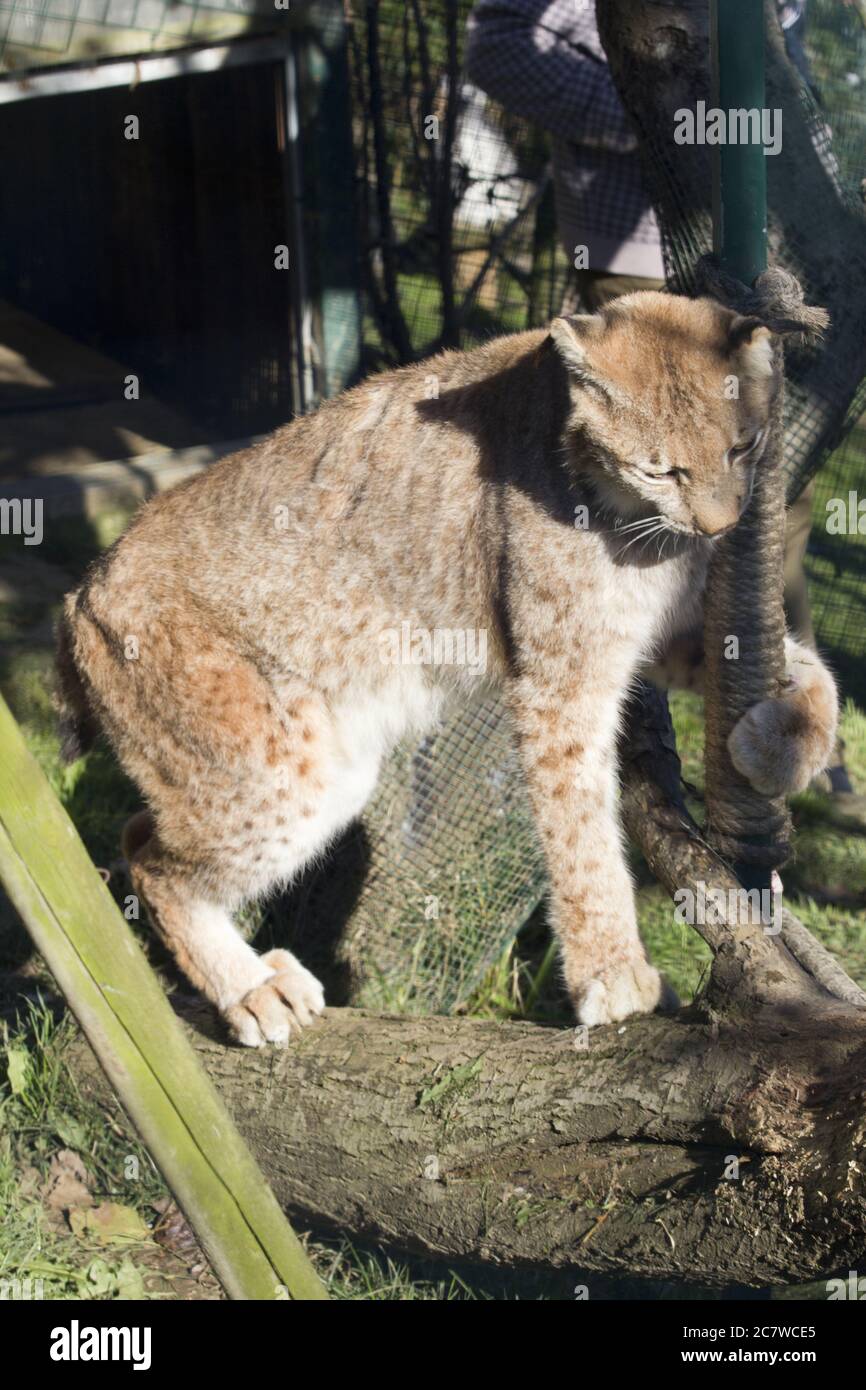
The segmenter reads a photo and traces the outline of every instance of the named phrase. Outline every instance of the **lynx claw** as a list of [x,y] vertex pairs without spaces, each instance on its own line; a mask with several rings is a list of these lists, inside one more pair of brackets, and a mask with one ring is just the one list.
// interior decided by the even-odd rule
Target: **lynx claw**
[[274,973],[225,1012],[226,1021],[235,1040],[245,1046],[260,1047],[267,1043],[280,1047],[287,1046],[291,1037],[300,1033],[324,1008],[324,996],[320,982],[288,952],[275,949],[261,958]]

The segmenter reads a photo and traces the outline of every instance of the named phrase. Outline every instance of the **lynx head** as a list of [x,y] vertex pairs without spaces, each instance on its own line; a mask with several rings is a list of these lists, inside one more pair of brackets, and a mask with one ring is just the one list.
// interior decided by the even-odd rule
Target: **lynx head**
[[572,410],[570,421],[576,463],[589,474],[602,501],[618,517],[658,516],[668,530],[693,535],[718,536],[736,524],[750,498],[756,468],[760,467],[767,438],[769,413],[779,386],[770,331],[756,319],[737,315],[711,299],[691,299],[654,292],[638,292],[612,302],[600,314],[556,319],[551,328],[552,338],[568,370]]

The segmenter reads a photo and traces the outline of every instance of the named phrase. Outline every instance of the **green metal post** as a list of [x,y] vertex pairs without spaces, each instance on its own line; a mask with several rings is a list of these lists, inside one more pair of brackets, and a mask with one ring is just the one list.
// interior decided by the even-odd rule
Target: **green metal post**
[[313,396],[304,403],[307,410],[324,397],[333,397],[359,380],[362,328],[358,234],[354,203],[354,160],[346,17],[340,0],[316,0],[303,11],[303,22],[295,36],[294,57],[300,127],[296,135],[300,174],[300,195],[309,293],[314,312],[312,330],[316,343]]
[[[765,103],[765,48],[763,0],[710,0],[710,50],[713,106],[725,113],[727,142],[714,146],[712,171],[713,249],[725,271],[750,287],[767,266],[767,185],[764,147],[759,135]],[[732,866],[744,888],[766,890],[771,886],[770,870],[747,863],[737,863]],[[747,128],[751,137],[749,143],[732,142],[731,112],[741,113],[740,135]],[[757,112],[757,128],[746,118],[746,112]],[[713,799],[708,787],[708,807]],[[718,557],[715,564],[726,563]]]
[[[767,225],[766,158],[760,139],[747,143],[724,143],[714,147],[713,188],[713,215],[714,251],[727,271],[749,286],[766,267]],[[724,112],[763,111],[765,104],[764,33],[763,0],[710,0],[710,32],[713,106]]]

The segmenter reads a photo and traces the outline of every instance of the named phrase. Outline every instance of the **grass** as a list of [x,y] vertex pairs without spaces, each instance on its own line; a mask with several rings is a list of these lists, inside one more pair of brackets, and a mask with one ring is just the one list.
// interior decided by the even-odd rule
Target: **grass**
[[113,1202],[131,1215],[127,1229],[145,1228],[157,1218],[151,1204],[165,1196],[160,1177],[140,1144],[117,1119],[110,1120],[81,1095],[63,1062],[64,1046],[74,1027],[66,1017],[58,1019],[43,1002],[30,1003],[26,1024],[13,1033],[5,1026],[0,1040],[0,1253],[0,1281],[29,1281],[46,1300],[145,1297],[146,1257],[154,1244],[147,1238],[117,1234],[107,1246],[83,1230],[79,1234],[50,1200],[51,1181],[61,1177],[66,1156],[76,1153],[89,1178],[76,1195],[84,1197],[88,1189],[95,1205]]
[[[4,1027],[0,1035],[0,1290],[14,1288],[46,1300],[209,1299],[221,1297],[217,1285],[182,1221],[175,1241],[163,1239],[163,1231],[172,1229],[162,1210],[170,1197],[146,1153],[129,1132],[120,1112],[108,1114],[82,1094],[64,1063],[64,1049],[74,1029],[69,1020],[38,1000],[28,1006],[26,1022],[14,1032]],[[416,1267],[344,1242],[308,1242],[309,1252],[334,1299],[358,1301],[428,1301],[484,1298],[456,1272]],[[74,1214],[94,1211],[94,1206],[71,1206],[65,1215],[50,1203],[50,1187],[74,1153],[87,1172],[86,1186],[66,1196],[88,1199],[100,1210],[113,1203],[109,1240],[100,1239]]]
[[[0,902],[0,1018],[17,1002],[19,1023],[0,1035],[0,1280],[41,1280],[41,1295],[49,1299],[214,1298],[221,1295],[189,1231],[171,1206],[168,1192],[119,1110],[107,1113],[78,1091],[62,1060],[71,1025],[52,997],[52,986],[9,908]],[[122,899],[126,883],[118,862],[119,829],[139,798],[106,750],[98,747],[69,769],[61,766],[51,697],[52,627],[63,591],[73,583],[86,562],[117,535],[126,518],[121,514],[55,527],[50,560],[42,553],[25,567],[8,539],[0,543],[0,685],[39,761],[98,864],[112,871],[111,889]],[[861,916],[866,894],[866,836],[842,833],[829,821],[827,799],[811,792],[795,800],[793,810],[798,833],[796,859],[784,872],[786,891],[797,913],[854,978],[866,986],[866,937]],[[309,1240],[310,1253],[335,1299],[356,1301],[424,1301],[569,1296],[559,1277],[528,1280],[425,1266],[343,1242]],[[570,1018],[542,906],[492,963],[460,1010],[477,1017],[530,1019],[567,1025]],[[709,967],[709,952],[695,933],[675,921],[672,903],[635,857],[639,921],[649,952],[685,1001],[694,997]],[[699,699],[679,694],[671,702],[685,778],[694,790],[693,810],[701,815],[703,718]],[[472,932],[475,915],[487,913],[496,887],[456,864],[453,907],[462,930]],[[77,1219],[51,1206],[48,1195],[58,1169],[77,1160],[83,1166],[89,1203]],[[841,724],[854,785],[866,790],[866,715],[849,701]],[[118,1230],[104,1243],[87,1212],[106,1209]],[[490,872],[515,874],[514,854],[498,845]],[[848,660],[862,657],[857,627],[851,621],[843,632]],[[447,1106],[448,1096],[438,1076],[427,1103]],[[472,1076],[447,1077],[448,1089],[471,1085]],[[163,959],[139,926],[157,965]],[[250,931],[262,924],[253,912]],[[443,955],[442,973],[453,964]]]

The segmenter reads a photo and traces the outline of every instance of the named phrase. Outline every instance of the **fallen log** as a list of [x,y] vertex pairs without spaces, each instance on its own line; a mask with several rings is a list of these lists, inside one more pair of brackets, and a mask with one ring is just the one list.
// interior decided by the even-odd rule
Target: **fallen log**
[[[650,1017],[590,1031],[439,1017],[411,1019],[332,1009],[289,1050],[256,1052],[223,1045],[209,1012],[197,1006],[185,1022],[191,1042],[281,1203],[298,1224],[450,1260],[484,1261],[507,1267],[538,1265],[683,1280],[710,1286],[804,1282],[857,1266],[866,1241],[866,1202],[860,1170],[866,1124],[866,1016],[844,1009],[815,1017],[778,1008],[732,1024],[696,1016]],[[68,1059],[81,1084],[106,1092],[103,1076],[83,1040],[72,1044]]]

